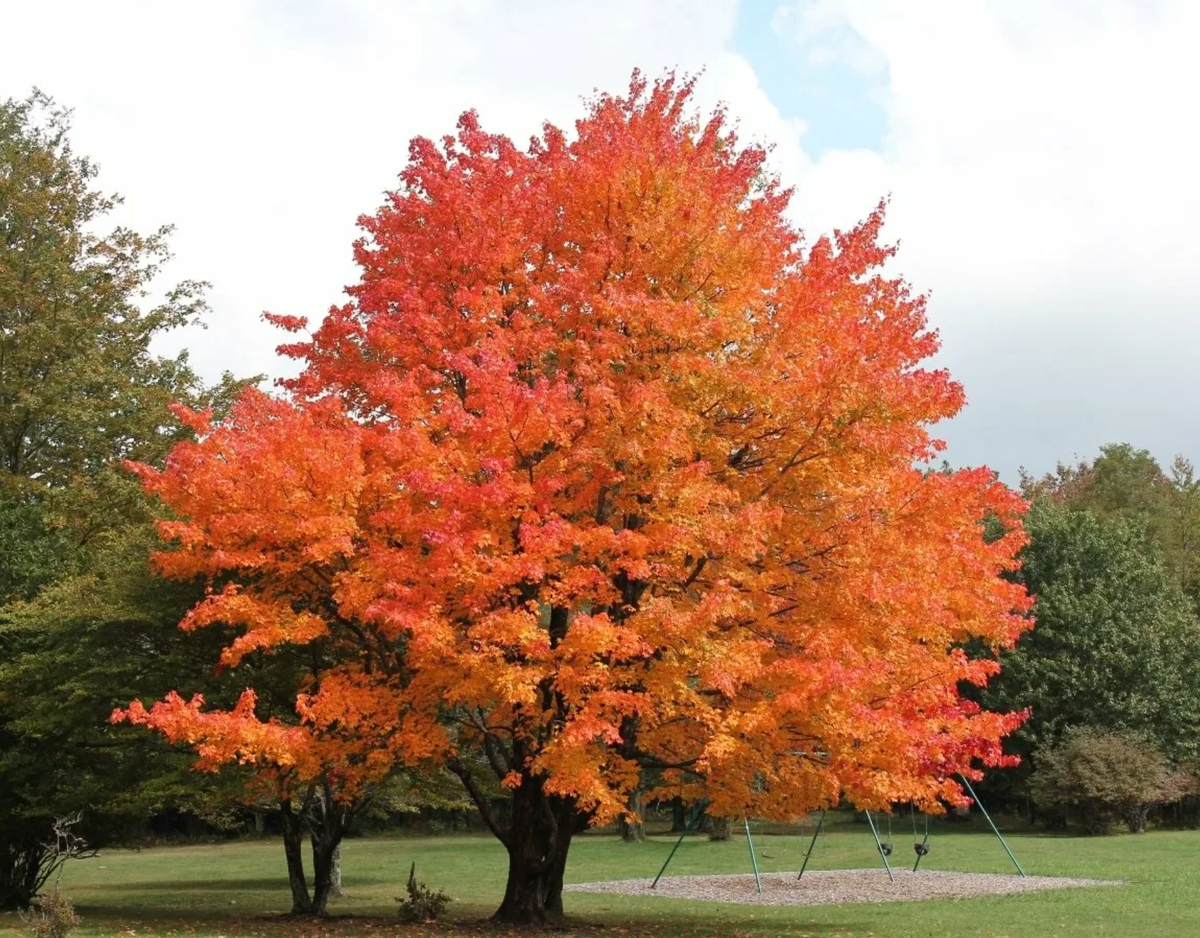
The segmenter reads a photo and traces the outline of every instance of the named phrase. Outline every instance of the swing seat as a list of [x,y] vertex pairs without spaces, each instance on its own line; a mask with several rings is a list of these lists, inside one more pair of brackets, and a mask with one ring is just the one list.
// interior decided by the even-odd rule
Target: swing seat
[[914,851],[918,857],[923,857],[928,855],[930,851],[929,845],[925,843],[917,842],[914,845]]
[[890,842],[882,842],[880,845],[881,850],[885,856],[891,856],[893,852],[893,844]]

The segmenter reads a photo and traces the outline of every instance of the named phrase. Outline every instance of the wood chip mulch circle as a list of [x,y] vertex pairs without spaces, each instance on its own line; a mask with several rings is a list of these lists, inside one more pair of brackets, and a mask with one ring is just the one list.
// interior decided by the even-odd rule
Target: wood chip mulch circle
[[565,887],[567,891],[685,899],[717,902],[770,905],[806,905],[927,900],[1024,893],[1054,889],[1126,885],[1124,881],[961,872],[894,870],[895,882],[891,882],[883,870],[877,868],[827,871],[807,871],[799,882],[795,872],[762,874],[763,893],[758,894],[752,874],[663,877],[655,890],[650,889],[651,878],[572,884]]

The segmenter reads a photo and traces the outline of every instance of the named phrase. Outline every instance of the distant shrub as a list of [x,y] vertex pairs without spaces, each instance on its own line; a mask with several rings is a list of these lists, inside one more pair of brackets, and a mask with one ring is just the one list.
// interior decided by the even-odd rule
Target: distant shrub
[[54,890],[40,897],[30,909],[21,913],[21,918],[36,938],[66,938],[81,922],[70,900],[61,894],[57,886]]
[[418,882],[415,876],[415,861],[410,868],[410,873],[406,887],[407,898],[398,898],[400,920],[407,922],[430,922],[440,917],[453,899],[444,892],[432,890],[422,882]]
[[1069,732],[1061,745],[1039,751],[1036,760],[1037,768],[1030,781],[1031,793],[1040,807],[1076,820],[1091,834],[1107,834],[1115,822],[1123,821],[1131,833],[1144,831],[1148,814],[1154,806],[1177,800],[1187,791],[1189,779],[1171,772],[1165,757],[1153,744],[1135,735],[1081,728]]

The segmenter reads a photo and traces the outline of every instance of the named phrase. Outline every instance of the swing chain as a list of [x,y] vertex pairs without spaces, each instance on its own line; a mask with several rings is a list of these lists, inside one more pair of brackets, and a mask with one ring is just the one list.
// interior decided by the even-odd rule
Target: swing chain
[[918,840],[919,834],[917,828],[915,805],[910,803],[910,812],[913,828],[914,851],[917,857],[912,872],[916,873],[922,859],[930,853],[929,839],[930,833],[929,826],[929,816],[927,812],[923,812],[924,818],[924,839]]

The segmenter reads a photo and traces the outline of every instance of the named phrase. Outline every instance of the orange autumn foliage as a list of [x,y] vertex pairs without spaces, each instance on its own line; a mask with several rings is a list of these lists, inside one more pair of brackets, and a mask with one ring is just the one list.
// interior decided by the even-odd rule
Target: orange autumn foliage
[[[346,470],[353,458],[354,425],[336,419],[329,407],[298,410],[251,389],[235,404],[229,426],[249,420],[261,433],[252,444],[245,436],[226,452],[221,451],[225,430],[210,434],[209,415],[175,409],[205,440],[204,445],[182,444],[171,454],[171,471],[187,475],[190,498],[185,507],[178,493],[167,501],[194,517],[206,516],[210,523],[204,534],[192,521],[162,521],[159,533],[184,548],[155,556],[161,573],[187,580],[200,574],[216,582],[224,570],[261,571],[266,578],[249,590],[228,579],[189,612],[180,625],[186,631],[218,623],[244,628],[223,653],[220,666],[236,666],[249,653],[286,644],[305,644],[330,636],[329,622],[318,610],[326,591],[311,578],[350,547],[343,518],[354,514],[357,475]],[[210,772],[233,762],[257,769],[251,793],[291,799],[314,783],[327,784],[338,797],[352,802],[400,762],[417,763],[441,750],[436,736],[412,727],[412,718],[398,702],[394,676],[367,670],[352,655],[298,680],[294,721],[259,720],[254,690],[246,690],[232,710],[205,710],[202,694],[186,701],[175,693],[147,709],[138,700],[112,717],[148,726],[197,751],[196,769]],[[230,477],[223,460],[244,458],[247,444],[256,448],[254,469],[248,473],[244,464]],[[142,465],[131,466],[156,492],[166,477]],[[286,515],[293,520],[273,528],[256,527],[265,520]],[[216,552],[196,538],[216,538],[225,546]],[[306,449],[302,464],[294,460],[297,440]],[[191,549],[211,555],[200,564]]]
[[[282,351],[305,363],[283,400],[249,391],[219,426],[193,414],[200,438],[175,448],[162,472],[139,466],[145,486],[173,510],[159,564],[172,577],[205,576],[218,585],[184,627],[224,621],[243,628],[225,663],[287,643],[324,642],[339,662],[300,697],[297,727],[259,723],[250,697],[228,714],[173,700],[131,714],[198,748],[204,762],[261,758],[315,769],[342,751],[365,777],[396,761],[449,760],[466,781],[485,762],[506,787],[561,795],[601,824],[621,813],[643,766],[662,768],[665,784],[710,799],[712,812],[786,818],[845,798],[862,807],[963,800],[953,775],[1004,762],[1000,741],[1023,717],[981,712],[957,688],[986,682],[998,665],[960,650],[972,638],[993,649],[1010,646],[1028,623],[1024,589],[1003,578],[1023,543],[1021,500],[984,470],[926,474],[915,467],[940,451],[929,429],[961,408],[964,393],[946,372],[922,367],[937,347],[922,297],[882,270],[893,249],[880,244],[882,207],[856,228],[806,246],[784,214],[790,193],[764,174],[764,151],[739,145],[720,112],[701,122],[689,111],[690,83],[635,81],[627,97],[599,96],[571,138],[551,125],[523,151],[464,114],[455,137],[414,141],[400,189],[363,226],[350,302]],[[988,541],[982,522],[999,518],[1007,533]],[[279,326],[300,334],[304,320],[276,316]]]

